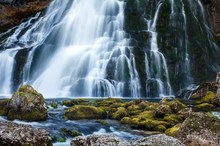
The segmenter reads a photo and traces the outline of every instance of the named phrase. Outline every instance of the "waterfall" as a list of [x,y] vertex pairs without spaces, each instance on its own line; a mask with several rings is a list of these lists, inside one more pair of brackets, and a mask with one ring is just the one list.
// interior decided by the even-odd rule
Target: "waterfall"
[[12,94],[20,86],[24,84],[30,84],[47,97],[144,97],[148,97],[152,98],[176,95],[195,84],[208,80],[207,73],[215,74],[220,69],[219,54],[219,46],[209,26],[205,10],[201,1],[183,0],[147,0],[143,1],[137,0],[128,1],[118,0],[53,0],[46,10],[39,13],[6,32],[0,34],[0,95]]
[[[150,32],[151,36],[150,53],[149,57],[147,57],[147,53],[145,53],[145,64],[147,76],[147,80],[146,91],[149,95],[147,96],[151,96],[150,93],[155,92],[154,96],[162,97],[163,96],[170,96],[172,93],[172,89],[171,89],[169,77],[168,70],[165,58],[161,52],[159,52],[158,44],[156,27],[158,19],[158,15],[161,7],[163,3],[161,2],[163,1],[159,1],[157,5],[156,11],[154,15],[151,19],[147,20],[145,20],[147,24],[148,29],[147,32]],[[165,79],[163,79],[163,76],[165,76]],[[150,61],[147,60],[149,59]],[[150,64],[148,63],[151,62]]]
[[[45,15],[41,16],[37,21],[32,24],[34,26],[29,26],[30,21],[20,25],[16,31],[7,41],[8,47],[16,41],[19,41],[21,44],[17,50],[25,48],[31,48],[28,53],[26,61],[23,70],[22,80],[21,84],[26,83],[33,85],[37,90],[46,96],[55,97],[79,96],[94,97],[124,96],[133,97],[140,97],[140,92],[139,77],[135,67],[136,63],[129,42],[129,38],[126,38],[126,34],[123,29],[124,23],[124,10],[125,2],[116,0],[78,0],[61,2],[60,0],[55,0],[49,7]],[[10,79],[0,83],[9,86]],[[23,34],[20,33],[24,30],[24,26],[28,27],[27,31]],[[36,60],[36,54],[38,54]],[[11,62],[11,67],[13,66]]]

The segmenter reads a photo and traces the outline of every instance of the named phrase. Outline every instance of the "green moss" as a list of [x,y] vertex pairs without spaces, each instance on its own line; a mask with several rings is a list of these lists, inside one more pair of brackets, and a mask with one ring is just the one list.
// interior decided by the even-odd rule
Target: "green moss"
[[63,135],[67,137],[73,137],[80,136],[83,134],[81,132],[74,130],[70,130],[66,128],[61,128],[60,130],[62,134]]
[[182,109],[185,108],[187,108],[187,106],[179,101],[180,100],[175,100],[171,101],[167,103],[170,107],[173,112],[176,113]]
[[129,115],[126,110],[125,108],[121,107],[120,106],[114,114],[113,112],[112,118],[118,120],[120,120],[124,117],[130,116]]
[[71,100],[64,100],[62,104],[68,107],[70,107],[76,105],[88,105],[89,103],[89,99],[79,98]]
[[129,117],[125,117],[123,118],[119,121],[123,124],[131,124],[131,118]]
[[129,105],[131,106],[127,107],[127,111],[129,115],[137,115],[143,111],[143,109],[141,109],[141,107],[137,105]]
[[15,110],[17,111],[13,110],[9,110],[8,114],[7,115],[8,120],[10,120],[19,119],[29,121],[43,121],[47,119],[47,111],[42,110],[40,111],[36,110],[32,110],[24,114],[25,113],[21,114],[19,111]]
[[160,104],[156,109],[155,111],[157,112],[155,113],[156,117],[163,118],[164,116],[164,115],[168,114],[172,114],[173,113],[169,105],[165,104]]
[[8,107],[7,106],[10,100],[11,99],[3,99],[5,100],[0,100],[0,116],[6,116],[8,112]]
[[212,104],[206,103],[202,103],[195,106],[197,108],[213,108],[215,106]]
[[166,116],[162,119],[167,122],[171,125],[176,125],[178,123],[183,122],[182,118],[178,115],[176,114],[167,114],[169,115],[164,115]]
[[155,115],[155,111],[145,111],[141,113],[136,116],[141,120],[152,119],[154,119]]
[[155,130],[161,132],[162,132],[166,131],[166,127],[163,125],[160,125],[156,126]]
[[56,102],[52,102],[51,101],[50,106],[56,109],[57,107],[58,109],[58,104]]
[[58,142],[65,142],[66,141],[65,137],[59,137],[55,140]]
[[201,103],[205,103],[216,104],[217,106],[218,102],[217,97],[216,98],[216,93],[209,91],[206,96],[201,99],[200,102]]
[[165,127],[171,126],[170,125],[170,124],[164,121],[154,120],[148,119],[140,123],[140,126],[144,125],[144,128],[147,130],[153,131],[157,131],[157,129],[158,131],[157,126],[162,125]]
[[106,99],[96,100],[92,101],[91,105],[98,107],[105,106],[105,107],[109,107],[114,104],[118,103],[122,103],[122,100],[118,98],[108,98]]
[[182,124],[178,124],[174,126],[173,127],[166,130],[165,133],[166,135],[171,136],[175,136],[176,133],[179,129],[181,125]]
[[108,121],[106,120],[97,120],[95,121],[102,124],[103,125],[107,125],[105,126],[109,125]]
[[67,119],[75,120],[86,119],[102,119],[106,118],[106,114],[105,111],[104,111],[100,108],[92,106],[79,105],[75,105],[77,106],[74,106],[70,108],[68,108],[65,112],[64,117]]

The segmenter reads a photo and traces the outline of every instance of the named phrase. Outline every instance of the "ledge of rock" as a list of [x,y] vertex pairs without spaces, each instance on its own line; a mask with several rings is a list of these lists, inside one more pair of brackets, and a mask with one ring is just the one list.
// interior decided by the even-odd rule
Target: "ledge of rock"
[[40,11],[44,10],[49,4],[52,1],[50,0],[0,0],[0,33],[6,31],[6,30],[15,26],[19,24],[25,19],[35,14]]
[[45,130],[41,129],[33,128],[33,127],[28,125],[18,124],[11,122],[6,122],[0,121],[0,145],[3,146],[22,146],[26,145],[41,146],[52,146],[52,141],[48,134]]
[[130,140],[130,141],[123,139],[119,138],[116,136],[109,134],[106,134],[102,135],[98,135],[80,136],[76,137],[71,141],[71,145],[74,146],[113,146],[154,146],[158,145],[163,146],[186,146],[183,144],[178,140],[172,137],[161,134],[150,136],[148,137],[135,140]]

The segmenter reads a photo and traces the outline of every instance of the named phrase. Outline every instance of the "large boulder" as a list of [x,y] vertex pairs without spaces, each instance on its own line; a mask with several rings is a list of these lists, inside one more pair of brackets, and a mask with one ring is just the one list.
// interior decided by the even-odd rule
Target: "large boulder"
[[7,116],[9,120],[17,119],[31,121],[39,121],[46,120],[47,118],[47,109],[45,101],[42,95],[43,94],[38,93],[34,88],[29,85],[26,85],[19,88],[18,92],[14,93],[8,105],[8,112]]
[[81,136],[73,138],[72,142],[71,140],[71,145],[74,146],[158,146],[186,146],[183,144],[178,140],[172,137],[161,134],[151,136],[133,140],[128,141],[124,139],[119,138],[116,136],[109,134],[106,134],[102,135],[97,135]]
[[177,130],[176,131],[173,135],[184,143],[188,145],[211,145],[215,146],[220,145],[220,139],[219,141],[220,133],[220,119],[219,119],[211,114],[206,113],[202,113],[198,112],[199,113],[193,113],[183,122],[181,126],[178,126]]
[[52,146],[52,141],[50,136],[49,138],[49,135],[45,130],[41,129],[33,128],[33,127],[28,125],[18,124],[11,122],[6,122],[0,121],[0,145],[3,146],[28,146],[26,145],[35,146]]
[[72,107],[66,110],[64,115],[66,119],[74,120],[89,119],[103,119],[107,117],[106,114],[106,113],[102,108],[91,106],[81,105],[77,105]]

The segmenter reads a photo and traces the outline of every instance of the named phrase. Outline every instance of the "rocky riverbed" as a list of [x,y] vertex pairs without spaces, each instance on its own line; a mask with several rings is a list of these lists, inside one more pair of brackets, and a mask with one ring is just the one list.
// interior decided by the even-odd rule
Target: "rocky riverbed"
[[[50,99],[44,100],[42,95],[28,85],[23,86],[13,95],[11,99],[3,99],[0,101],[1,127],[0,138],[2,143],[9,146],[15,144],[22,145],[25,143],[36,145],[36,141],[34,135],[38,135],[38,142],[42,142],[46,145],[57,145],[98,145],[102,143],[105,145],[135,145],[138,143],[141,145],[153,145],[158,144],[166,146],[171,145],[201,145],[206,144],[219,145],[220,127],[220,119],[215,115],[219,115],[219,104],[216,99],[218,86],[216,89],[215,83],[208,83],[197,88],[191,95],[192,101],[187,100],[189,104],[185,104],[176,99],[163,99],[152,102],[142,99],[130,100],[132,99],[123,100],[118,98],[96,99],[88,99],[84,98],[72,99]],[[199,106],[202,104],[208,104],[213,106]],[[11,111],[17,112],[11,115]],[[5,131],[8,135],[4,135]],[[31,139],[29,135],[33,135]],[[216,111],[213,113],[209,111]]]

